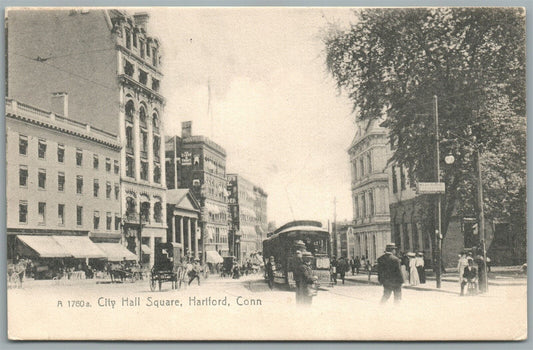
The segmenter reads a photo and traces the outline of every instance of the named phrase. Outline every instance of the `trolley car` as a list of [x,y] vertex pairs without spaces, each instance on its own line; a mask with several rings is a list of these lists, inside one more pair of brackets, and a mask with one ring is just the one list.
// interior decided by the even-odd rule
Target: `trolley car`
[[297,250],[310,252],[313,256],[311,266],[313,270],[313,274],[318,277],[318,281],[321,286],[332,286],[330,275],[330,234],[326,229],[322,228],[322,224],[317,221],[292,221],[276,229],[270,237],[263,241],[263,257],[266,263],[272,255],[275,260],[274,282],[280,284],[288,285],[290,288],[295,287],[295,282],[293,276],[294,271],[296,267],[296,252]]

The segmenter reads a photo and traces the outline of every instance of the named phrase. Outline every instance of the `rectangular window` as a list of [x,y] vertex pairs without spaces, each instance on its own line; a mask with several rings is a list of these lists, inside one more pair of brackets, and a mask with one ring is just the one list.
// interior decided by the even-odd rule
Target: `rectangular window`
[[140,70],[139,71],[139,81],[141,84],[146,85],[147,83],[147,72]]
[[95,230],[99,229],[100,217],[99,211],[94,211],[93,220],[93,227]]
[[141,167],[140,176],[142,180],[148,180],[148,163],[145,161],[141,161]]
[[64,163],[65,147],[64,145],[60,144],[58,144],[57,153],[57,159],[59,163]]
[[94,197],[98,197],[99,193],[99,183],[98,179],[94,179],[93,184],[93,193]]
[[364,192],[361,197],[362,201],[361,200],[362,204],[362,216],[364,219],[367,215],[366,207],[366,196]]
[[149,57],[150,57],[151,52],[150,51],[150,45],[148,42],[146,45],[146,56]]
[[76,193],[78,194],[82,194],[83,192],[83,176],[79,175],[78,175],[76,179]]
[[28,170],[27,166],[23,165],[22,164],[19,168],[19,186],[23,187],[27,187]]
[[106,198],[109,199],[111,198],[112,187],[110,182],[106,182]]
[[46,170],[44,169],[39,169],[38,174],[38,185],[39,189],[45,189],[46,187]]
[[27,201],[20,201],[19,204],[19,223],[27,223],[27,214],[28,206]]
[[98,169],[99,167],[99,158],[97,154],[94,154],[93,157],[93,167],[94,169]]
[[160,166],[158,164],[154,164],[153,176],[153,180],[154,182],[159,184],[161,181],[161,173]]
[[76,221],[78,226],[82,226],[83,224],[83,207],[81,206],[77,206],[76,209]]
[[156,135],[154,135],[153,138],[153,152],[154,160],[156,161],[160,161],[160,137]]
[[148,133],[144,130],[141,129],[141,157],[147,157],[148,145]]
[[65,205],[63,204],[58,204],[58,224],[60,225],[64,225],[65,221],[64,220],[64,213]]
[[40,159],[44,159],[46,156],[46,151],[47,147],[46,140],[42,139],[39,139],[38,144],[38,156]]
[[157,52],[156,48],[152,48],[152,62],[153,66],[157,66]]
[[133,146],[133,128],[129,125],[127,125],[126,128],[126,148],[129,149],[128,151],[132,152]]
[[131,77],[133,77],[134,73],[134,68],[133,64],[125,60],[124,70],[125,74]]
[[114,172],[115,174],[119,174],[119,165],[118,160],[114,160]]
[[118,200],[119,198],[119,186],[116,182],[114,186],[115,199]]
[[112,224],[112,216],[111,212],[107,212],[106,215],[106,230],[111,230]]
[[370,216],[373,216],[375,213],[374,203],[374,199],[373,192],[371,191],[369,191],[369,208]]
[[76,165],[78,166],[82,166],[83,158],[83,151],[81,149],[77,149],[76,152]]
[[140,44],[140,52],[141,58],[145,58],[145,46],[143,41],[141,40],[139,40]]
[[46,215],[46,203],[44,202],[39,202],[38,205],[38,212],[39,224],[43,224],[45,223]]
[[64,191],[65,181],[65,174],[63,172],[59,172],[58,175],[58,191],[62,192]]
[[19,135],[19,154],[22,155],[27,155],[28,143],[28,137],[24,135]]
[[359,216],[359,207],[358,198],[359,200],[358,196],[355,196],[354,199],[354,214],[355,218],[358,218]]
[[135,164],[134,159],[133,157],[128,155],[126,158],[126,175],[129,177],[134,178],[135,176],[135,172],[134,174],[135,168]]
[[125,37],[126,45],[127,49],[131,49],[131,34],[129,30],[127,28],[125,31]]
[[133,33],[133,46],[136,47],[137,47],[137,34],[134,28]]
[[106,172],[111,172],[111,160],[110,158],[106,158]]
[[364,160],[362,157],[360,160],[360,178],[363,178],[365,174],[365,171]]
[[120,215],[117,213],[115,213],[115,217],[114,228],[115,230],[119,230],[120,226]]
[[152,79],[152,90],[157,91],[155,92],[159,91],[160,84],[159,80],[155,79]]

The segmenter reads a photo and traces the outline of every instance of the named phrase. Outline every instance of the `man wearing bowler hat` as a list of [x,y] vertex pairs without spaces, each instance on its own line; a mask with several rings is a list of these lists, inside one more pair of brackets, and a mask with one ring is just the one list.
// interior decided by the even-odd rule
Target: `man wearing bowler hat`
[[391,294],[394,293],[394,300],[397,304],[401,299],[401,286],[403,282],[402,274],[400,268],[401,260],[394,255],[396,248],[395,244],[387,244],[385,254],[378,258],[377,262],[378,264],[378,282],[384,286],[384,292],[380,303],[384,303],[389,299]]

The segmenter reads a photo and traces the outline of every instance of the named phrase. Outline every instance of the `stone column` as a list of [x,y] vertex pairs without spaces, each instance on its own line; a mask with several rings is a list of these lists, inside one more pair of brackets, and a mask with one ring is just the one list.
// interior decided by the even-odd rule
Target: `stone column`
[[172,233],[171,238],[171,242],[174,243],[176,242],[176,231],[175,222],[175,218],[173,215],[171,218]]
[[179,243],[182,244],[182,249],[186,248],[185,247],[184,242],[184,231],[183,233],[184,228],[183,221],[183,217],[181,216],[179,217],[180,231],[180,239]]
[[188,218],[187,221],[187,240],[189,252],[190,253],[192,249],[191,232],[191,218]]
[[193,230],[194,228],[194,256],[196,260],[199,257],[198,252],[198,239],[197,224],[197,220],[195,219],[193,219],[194,226]]

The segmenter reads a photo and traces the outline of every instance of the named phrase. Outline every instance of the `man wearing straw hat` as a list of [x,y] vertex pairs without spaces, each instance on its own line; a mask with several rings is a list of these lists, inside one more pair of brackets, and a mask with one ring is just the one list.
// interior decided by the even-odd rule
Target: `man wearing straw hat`
[[378,258],[377,262],[378,264],[378,282],[383,285],[384,289],[383,295],[381,300],[381,304],[387,302],[393,292],[395,304],[401,301],[401,286],[403,282],[402,274],[400,268],[401,260],[394,255],[396,248],[395,244],[387,244],[385,254]]

